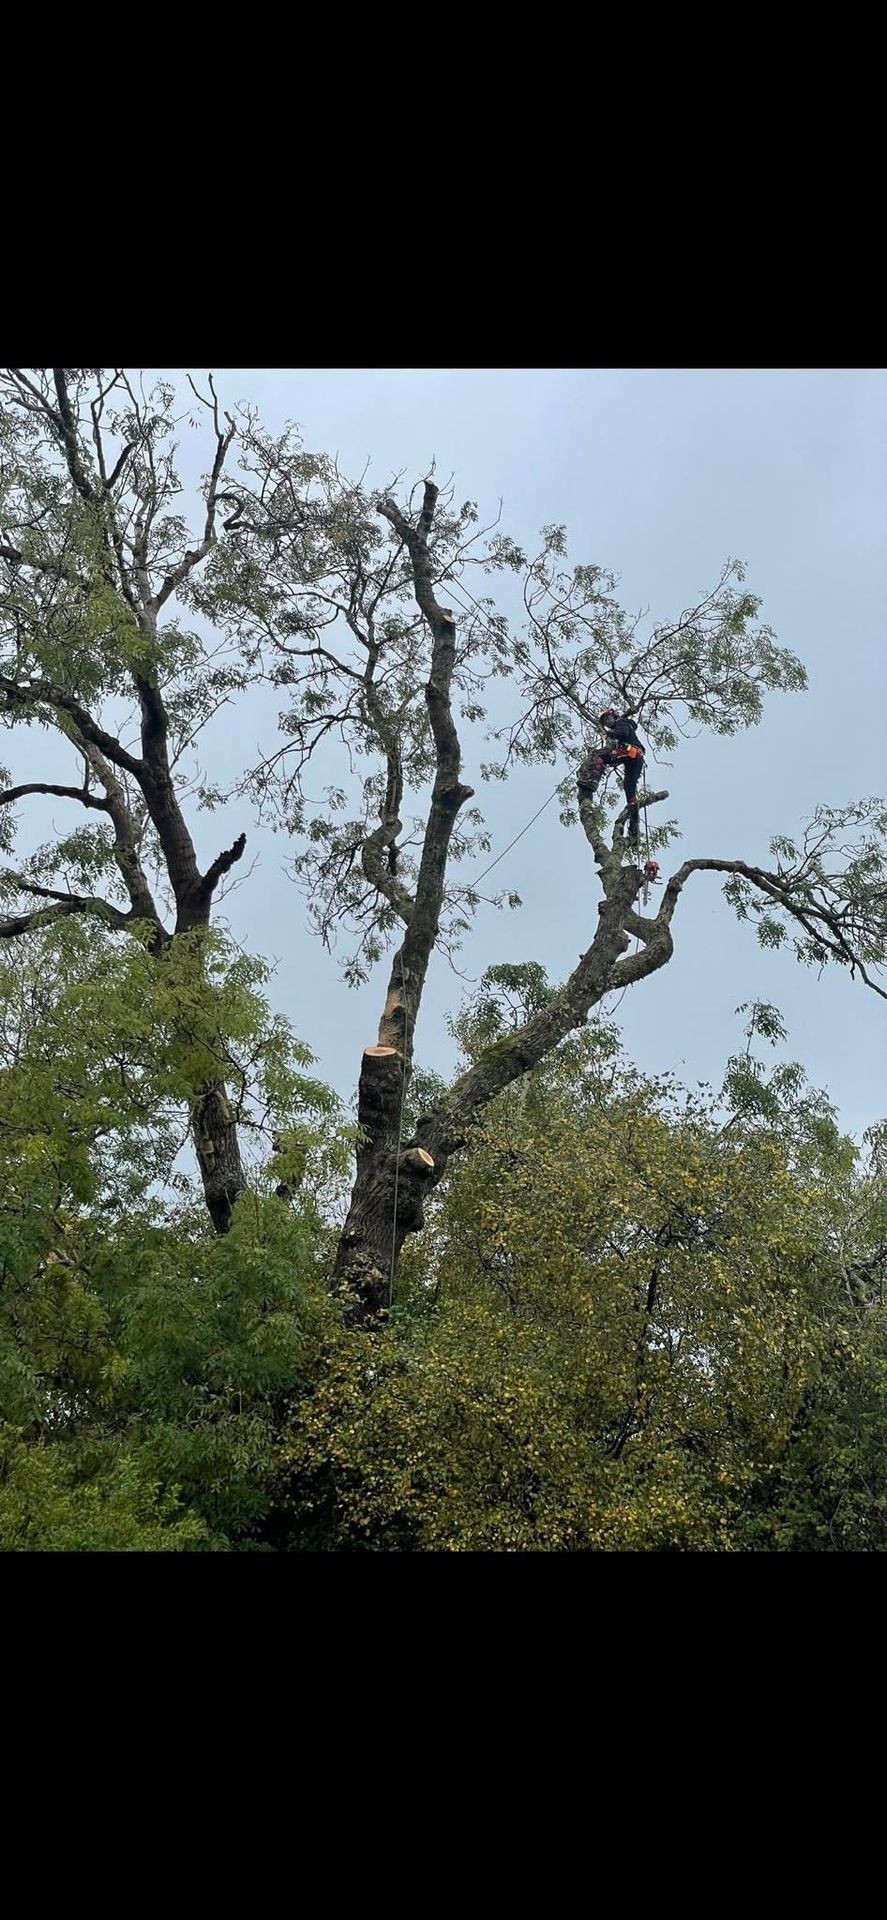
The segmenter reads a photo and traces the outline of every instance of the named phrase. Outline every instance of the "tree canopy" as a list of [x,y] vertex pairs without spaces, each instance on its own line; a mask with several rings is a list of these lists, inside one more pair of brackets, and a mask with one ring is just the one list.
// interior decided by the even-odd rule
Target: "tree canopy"
[[[530,554],[435,475],[357,480],[195,377],[184,416],[207,443],[200,511],[184,511],[175,450],[182,396],[118,369],[7,369],[0,377],[0,714],[17,772],[0,770],[0,1544],[21,1550],[878,1551],[884,1543],[884,1133],[876,1126],[858,1147],[797,1062],[768,1067],[756,1049],[787,1038],[778,1009],[751,1003],[721,1087],[688,1090],[627,1060],[607,1006],[666,965],[707,962],[681,950],[680,898],[691,880],[717,874],[739,921],[804,965],[841,967],[880,1018],[887,944],[886,805],[866,795],[774,827],[768,851],[705,846],[664,871],[657,896],[597,750],[606,707],[633,718],[649,751],[690,751],[689,726],[726,734],[757,724],[768,696],[802,691],[804,666],[773,634],[737,560],[722,565],[709,592],[656,622],[626,614],[603,567],[568,559],[566,529],[549,525]],[[464,862],[490,850],[479,791],[533,763],[550,765],[576,853],[578,964],[558,983],[525,955],[492,968],[455,1023],[461,1062],[448,1082],[420,1064],[428,971],[470,945],[480,893]],[[337,993],[386,971],[350,1108],[326,1086],[310,1040],[269,1009],[267,963],[236,945],[218,910],[259,818],[281,828]],[[222,707],[236,720],[256,683],[280,690],[280,734],[237,782],[242,827],[232,845],[197,857],[223,786],[195,746]],[[643,783],[644,850],[666,866],[679,823],[658,817],[669,794]],[[57,779],[31,778],[25,755],[38,730],[53,742]],[[35,848],[26,810],[48,798],[61,825]]]

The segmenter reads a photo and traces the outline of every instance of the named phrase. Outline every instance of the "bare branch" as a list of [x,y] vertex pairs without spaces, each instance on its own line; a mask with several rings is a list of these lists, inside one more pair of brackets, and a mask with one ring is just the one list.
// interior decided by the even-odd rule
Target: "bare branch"
[[[643,881],[639,867],[619,866],[606,897],[599,905],[599,924],[594,939],[565,984],[540,1011],[486,1053],[461,1077],[435,1112],[420,1119],[416,1134],[417,1142],[432,1151],[437,1165],[458,1147],[474,1115],[503,1089],[538,1065],[567,1034],[584,1023],[591,1008],[613,988],[625,982],[627,962],[621,959],[629,943],[623,924]],[[645,974],[658,969],[671,957],[672,943],[668,927],[663,925],[642,960]]]
[[210,386],[213,397],[212,405],[217,439],[216,452],[207,492],[207,509],[203,537],[196,548],[188,550],[178,564],[166,578],[151,604],[155,614],[209,552],[214,540],[218,484],[228,450],[236,431],[235,422],[226,414],[228,424],[224,433],[220,430],[218,420],[218,405],[211,377]]
[[657,918],[665,926],[671,921],[682,887],[693,872],[711,871],[737,875],[747,880],[800,925],[815,945],[841,963],[850,966],[851,974],[858,972],[864,983],[882,998],[887,999],[887,991],[869,977],[862,959],[847,939],[841,923],[842,914],[811,895],[808,889],[800,900],[792,891],[792,881],[778,874],[769,873],[741,861],[697,858],[686,861],[667,882]]
[[86,910],[80,903],[71,899],[66,905],[61,903],[41,909],[35,909],[32,913],[0,919],[0,939],[14,938],[33,930],[38,927],[52,922],[69,914]]
[[108,763],[98,749],[79,735],[74,735],[88,765],[97,776],[105,792],[105,806],[115,830],[115,858],[130,899],[134,916],[139,919],[154,921],[160,941],[165,941],[167,937],[138,855],[138,831],[121,784]]
[[80,458],[75,424],[67,388],[64,369],[53,368],[53,376],[58,404],[58,418],[62,443],[71,479],[84,500],[91,502],[94,497],[93,489],[87,477]]
[[397,878],[393,872],[383,864],[382,853],[385,848],[393,848],[396,838],[402,830],[402,823],[398,818],[386,818],[377,829],[364,840],[361,849],[361,861],[364,873],[372,885],[382,894],[408,927],[415,911],[415,899]]
[[12,804],[19,799],[29,795],[44,795],[69,798],[79,802],[83,807],[109,812],[108,802],[92,794],[85,788],[48,783],[35,782],[0,791],[0,806]]
[[211,895],[219,881],[242,857],[246,844],[246,833],[241,833],[231,847],[219,855],[206,872],[201,881],[201,891],[207,896]]
[[41,681],[17,682],[0,675],[0,695],[4,696],[7,710],[46,706],[70,716],[83,736],[99,749],[115,765],[139,778],[143,770],[143,762],[125,750],[117,739],[104,731],[75,697],[65,689],[49,682]]
[[[5,881],[10,881],[22,892],[53,903],[58,913],[84,913],[102,920],[116,930],[128,927],[136,916],[123,912],[99,896],[77,896],[69,892],[52,889],[27,880],[19,874],[7,873],[2,876]],[[6,925],[14,932],[26,931],[25,923],[15,925],[10,920]]]

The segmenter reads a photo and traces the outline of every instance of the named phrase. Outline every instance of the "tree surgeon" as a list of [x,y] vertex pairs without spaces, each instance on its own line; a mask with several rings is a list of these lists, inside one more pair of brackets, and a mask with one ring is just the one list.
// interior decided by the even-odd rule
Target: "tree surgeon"
[[[622,765],[624,793],[629,811],[627,836],[630,844],[636,847],[639,837],[637,791],[644,764],[644,749],[629,714],[619,716],[614,708],[608,707],[599,715],[599,724],[605,736],[605,745],[591,755],[591,773],[598,777],[605,769]],[[591,781],[580,774],[578,784],[580,792],[592,793],[598,780]]]

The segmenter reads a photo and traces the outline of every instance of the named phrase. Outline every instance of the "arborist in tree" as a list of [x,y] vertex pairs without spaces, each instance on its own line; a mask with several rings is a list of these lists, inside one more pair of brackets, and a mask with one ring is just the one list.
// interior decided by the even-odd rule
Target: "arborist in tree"
[[[639,814],[637,800],[637,790],[644,764],[644,748],[637,735],[631,718],[627,715],[619,716],[614,708],[607,708],[599,717],[599,724],[606,737],[605,745],[592,754],[590,761],[591,773],[598,778],[605,768],[623,765],[624,771],[623,785],[626,801],[629,808],[628,837],[630,845],[637,846],[639,839]],[[580,779],[579,790],[594,791],[594,786]]]

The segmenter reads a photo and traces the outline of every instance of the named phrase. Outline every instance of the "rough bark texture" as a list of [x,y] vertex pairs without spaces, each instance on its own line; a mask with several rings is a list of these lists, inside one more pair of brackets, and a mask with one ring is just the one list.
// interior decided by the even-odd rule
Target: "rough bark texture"
[[364,1052],[358,1091],[358,1112],[361,1135],[356,1157],[356,1174],[350,1209],[338,1250],[335,1278],[355,1304],[358,1319],[373,1316],[387,1303],[393,1247],[395,1258],[407,1229],[404,1224],[398,1242],[395,1230],[395,1183],[397,1175],[397,1212],[401,1215],[401,1181],[397,1172],[398,1156],[397,1148],[403,1084],[404,1055],[386,1045]]
[[229,1229],[232,1208],[245,1183],[235,1116],[226,1095],[224,1084],[219,1082],[206,1087],[192,1109],[191,1131],[202,1180],[206,1204],[216,1232],[223,1233]]

